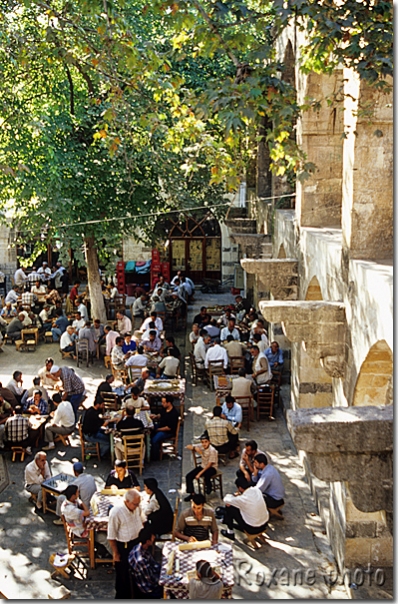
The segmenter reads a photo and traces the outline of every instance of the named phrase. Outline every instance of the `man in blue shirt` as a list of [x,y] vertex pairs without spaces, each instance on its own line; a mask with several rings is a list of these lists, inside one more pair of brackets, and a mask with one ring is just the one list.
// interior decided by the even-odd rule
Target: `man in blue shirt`
[[61,336],[65,331],[68,325],[69,325],[69,321],[65,315],[63,314],[62,309],[56,309],[56,315],[57,317],[55,321],[55,326],[51,330],[53,337],[53,342],[58,342]]
[[268,461],[265,454],[259,453],[254,458],[254,471],[252,475],[252,481],[257,488],[262,492],[268,508],[273,509],[277,508],[283,505],[284,503],[285,490],[279,473],[273,465],[268,465]]
[[266,349],[264,353],[268,360],[272,372],[274,370],[281,371],[283,366],[283,351],[279,347],[279,342],[273,341],[270,347]]
[[148,599],[163,599],[163,589],[159,584],[160,570],[160,566],[153,557],[150,551],[153,547],[155,540],[155,535],[150,527],[144,527],[140,532],[138,537],[139,543],[133,547],[129,555],[128,560],[131,570],[133,580],[134,590],[133,598],[137,599],[141,595]]
[[227,419],[234,427],[240,429],[242,422],[242,406],[235,402],[234,396],[227,395],[224,402],[222,406],[222,418]]

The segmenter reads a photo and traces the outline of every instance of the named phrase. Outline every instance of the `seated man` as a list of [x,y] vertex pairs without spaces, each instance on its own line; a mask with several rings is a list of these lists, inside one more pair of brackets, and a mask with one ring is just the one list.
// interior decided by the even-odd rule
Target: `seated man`
[[28,307],[32,309],[35,305],[37,301],[37,297],[34,293],[27,291],[22,293],[21,297],[21,301],[22,305]]
[[144,340],[142,340],[141,344],[145,352],[155,352],[159,353],[162,347],[162,343],[160,339],[157,335],[157,334],[156,330],[150,330],[149,333],[149,338]]
[[146,382],[149,379],[150,375],[149,370],[145,367],[144,367],[141,372],[141,377],[140,377],[134,382],[133,387],[137,387],[141,394],[144,390]]
[[133,313],[136,329],[140,325],[145,316],[145,312],[147,309],[147,297],[145,293],[135,300],[133,307]]
[[0,450],[4,449],[4,445],[5,425],[8,419],[13,413],[13,409],[10,403],[9,404],[0,393]]
[[236,479],[235,483],[238,489],[239,495],[228,494],[223,498],[226,505],[224,519],[224,523],[228,526],[227,530],[221,530],[222,535],[232,540],[235,539],[233,528],[235,523],[238,529],[249,534],[259,534],[266,530],[269,514],[263,498],[260,491],[254,487],[250,486],[249,482],[243,477]]
[[120,310],[116,313],[117,323],[117,331],[122,335],[120,336],[125,336],[126,333],[131,333],[132,331],[132,323],[129,317],[127,317],[124,310]]
[[272,379],[272,375],[269,364],[267,358],[264,354],[260,352],[258,347],[253,345],[251,348],[251,353],[253,358],[252,367],[253,372],[252,377],[255,381],[258,387],[264,386],[266,384]]
[[33,461],[26,465],[24,474],[25,478],[25,489],[29,492],[38,496],[37,497],[36,508],[40,510],[42,507],[42,492],[41,483],[51,477],[50,469],[47,460],[47,456],[44,451],[37,452]]
[[191,502],[191,508],[185,510],[180,514],[175,531],[175,536],[179,539],[187,542],[204,541],[210,538],[210,531],[212,535],[212,545],[218,544],[218,529],[215,517],[214,512],[210,506],[205,505],[206,500],[204,495],[200,494],[193,494]]
[[211,444],[207,434],[203,434],[200,438],[200,445],[187,445],[185,449],[193,450],[201,456],[201,464],[186,474],[186,490],[188,494],[183,501],[190,501],[195,495],[193,481],[197,478],[203,477],[205,481],[205,487],[206,493],[210,494],[212,490],[212,485],[210,479],[215,474],[217,473],[218,463],[218,452]]
[[227,369],[229,361],[227,351],[220,344],[220,339],[215,337],[214,343],[207,351],[205,361],[205,368],[208,369],[210,361],[218,360],[222,360],[224,369]]
[[38,280],[36,280],[34,285],[31,288],[31,292],[37,296],[38,295],[43,295],[47,293],[47,287],[42,283],[40,279]]
[[72,326],[75,330],[78,335],[79,330],[85,326],[86,320],[82,317],[80,312],[76,312],[75,315],[75,320],[73,321]]
[[125,356],[123,352],[122,346],[124,341],[123,337],[119,336],[116,339],[115,344],[112,350],[111,355],[111,362],[115,369],[120,370],[125,368]]
[[200,332],[200,336],[194,347],[194,355],[196,364],[204,369],[204,367],[206,356],[207,351],[211,343],[211,338],[209,334],[203,328]]
[[116,459],[114,465],[114,470],[111,470],[106,480],[105,488],[115,486],[119,489],[139,488],[136,490],[140,490],[140,486],[136,476],[132,471],[127,469],[127,464],[126,460],[122,459]]
[[211,444],[220,454],[229,453],[229,457],[232,459],[238,456],[236,449],[239,441],[238,432],[238,428],[233,426],[227,419],[221,417],[222,410],[220,406],[215,406],[213,409],[213,417],[206,420],[205,427]]
[[4,439],[9,447],[18,446],[23,447],[28,455],[32,454],[31,448],[35,441],[35,437],[29,432],[29,418],[22,416],[22,409],[19,405],[13,408],[13,415],[6,420],[4,434]]
[[101,458],[109,452],[110,448],[109,435],[104,432],[101,428],[107,426],[110,420],[104,420],[102,415],[105,411],[105,403],[103,402],[94,400],[93,406],[88,408],[84,414],[82,429],[84,436],[88,442],[100,443],[100,448]]
[[73,408],[70,402],[66,400],[64,402],[59,392],[53,395],[53,401],[56,406],[56,410],[52,413],[53,417],[51,421],[45,425],[45,441],[49,444],[42,450],[50,450],[55,448],[54,437],[56,434],[69,435],[74,431],[75,425],[75,416]]
[[239,470],[237,470],[236,474],[238,478],[243,476],[247,481],[251,483],[253,487],[255,483],[252,482],[251,478],[254,471],[254,459],[257,454],[261,454],[266,455],[263,451],[259,450],[258,447],[257,442],[253,440],[248,440],[245,444],[245,448],[244,448],[241,456]]
[[160,336],[160,332],[157,330],[155,322],[151,321],[148,326],[147,330],[143,332],[142,331],[142,336],[141,340],[144,341],[150,340],[149,339],[149,335],[151,331],[155,331],[156,332],[156,336],[159,337]]
[[52,320],[50,317],[50,305],[46,303],[43,308],[40,312],[39,315],[41,322],[42,328],[41,326],[41,331],[45,332],[51,330],[52,326]]
[[88,347],[89,353],[93,358],[97,350],[97,346],[95,340],[94,333],[92,329],[90,321],[86,321],[85,325],[79,331],[78,340],[87,340]]
[[282,371],[283,367],[283,351],[279,347],[278,341],[272,341],[270,347],[266,349],[264,353],[268,360],[272,372],[274,370]]
[[147,400],[144,397],[140,396],[140,392],[139,387],[133,386],[130,393],[130,397],[126,396],[123,401],[122,408],[131,408],[135,411],[144,409],[145,410],[151,410]]
[[235,326],[236,322],[235,318],[230,318],[226,327],[224,327],[221,331],[220,338],[221,342],[223,342],[227,340],[228,336],[232,336],[234,340],[240,340],[240,334],[238,330]]
[[149,327],[152,322],[156,325],[155,326],[159,334],[163,329],[163,322],[161,318],[157,316],[157,312],[155,311],[150,311],[150,316],[146,318],[141,326],[140,330],[141,332],[145,332]]
[[[138,537],[139,543],[133,547],[128,558],[134,585],[134,596],[136,599],[140,596],[144,599],[163,599],[163,587],[159,585],[160,572],[161,566],[154,559],[152,553],[155,542],[155,535],[149,526],[145,526],[140,532]],[[140,592],[137,595],[136,591]]]
[[200,335],[200,329],[198,324],[196,323],[195,322],[192,326],[192,330],[189,336],[189,340],[193,348],[199,339]]
[[152,419],[156,420],[155,426],[151,438],[151,456],[153,460],[159,460],[160,446],[161,441],[165,440],[171,437],[175,436],[179,417],[177,410],[173,407],[173,396],[167,395],[161,399],[162,408],[160,414],[156,415],[151,415]]
[[167,357],[166,355],[158,366],[157,371],[157,377],[160,377],[164,379],[172,379],[177,377],[179,368],[179,363],[180,363],[179,359],[174,356],[174,352],[173,348],[169,348],[167,352]]
[[56,317],[53,323],[51,330],[54,342],[58,342],[65,331],[69,324],[69,320],[67,318],[63,313],[62,309],[57,309],[55,313]]
[[25,392],[25,390],[22,385],[23,384],[22,373],[21,371],[15,371],[11,379],[5,387],[12,392],[19,403],[21,403],[22,398]]
[[111,393],[113,392],[112,385],[115,379],[113,375],[111,374],[106,375],[106,376],[104,381],[100,383],[97,389],[95,397],[95,401],[97,401],[101,403],[103,400],[102,393]]
[[124,341],[122,347],[123,354],[124,354],[126,359],[136,352],[136,348],[137,350],[136,342],[133,340],[130,332],[127,332],[124,336]]
[[42,393],[40,389],[36,389],[33,393],[33,397],[28,398],[23,406],[23,411],[27,413],[45,415],[49,414],[49,405],[42,396]]
[[229,360],[232,357],[242,357],[244,348],[242,343],[236,339],[234,339],[233,334],[228,334],[226,340],[223,344],[227,352]]
[[[273,465],[269,465],[267,458],[264,454],[258,453],[254,459],[254,471],[252,475],[252,480],[255,485],[262,493],[265,499],[268,509],[274,509],[284,504],[285,490],[279,473]],[[281,511],[278,515],[282,516]]]
[[242,408],[235,400],[233,396],[227,395],[224,402],[222,406],[222,413],[221,417],[227,420],[231,423],[234,428],[240,429],[242,424],[242,416],[243,418]]
[[174,337],[172,336],[168,335],[165,337],[164,352],[165,352],[172,348],[173,349],[173,353],[175,358],[181,359],[181,353],[178,347],[176,346]]
[[[82,462],[75,462],[73,465],[73,473],[75,478],[72,484],[76,485],[79,490],[79,497],[89,510],[90,508],[90,502],[93,495],[98,489],[93,476],[84,472],[84,468]],[[62,494],[57,497],[56,508],[56,512],[57,516],[61,516],[62,503],[66,500],[65,494]],[[63,525],[63,521],[60,518],[53,520],[53,524],[58,525]]]
[[65,499],[61,506],[61,513],[64,517],[66,522],[72,533],[81,538],[88,536],[88,531],[86,527],[86,518],[90,515],[90,511],[86,505],[79,498],[79,490],[78,486],[70,483],[64,491]]
[[144,352],[142,346],[138,346],[137,350],[137,354],[132,355],[126,360],[125,365],[127,367],[140,367],[145,368],[148,362],[148,357],[144,354],[142,353]]
[[207,307],[203,306],[200,309],[200,313],[198,314],[194,317],[193,322],[198,324],[200,328],[204,325],[208,325],[210,322],[211,318],[210,314],[207,313]]
[[37,375],[33,380],[33,384],[30,388],[25,391],[22,397],[21,402],[23,408],[26,403],[27,399],[33,397],[34,391],[37,390],[41,390],[43,400],[44,399],[48,404],[49,400],[49,396],[47,390],[42,386],[41,385],[41,378]]
[[219,338],[220,336],[220,329],[218,326],[216,319],[211,319],[209,324],[203,326],[203,329],[205,329],[212,339]]
[[[123,416],[116,425],[117,431],[121,433],[121,436],[130,436],[140,434],[142,434],[144,430],[144,426],[141,420],[135,417],[135,408],[127,406],[124,412]],[[124,453],[124,446],[122,438],[115,437],[115,455],[117,460],[123,460],[125,456]]]
[[23,323],[25,319],[25,315],[22,312],[17,315],[19,316],[13,318],[6,329],[6,333],[9,338],[13,341],[21,339],[21,331],[25,328]]
[[238,371],[238,378],[234,378],[232,381],[232,386],[231,397],[249,396],[253,396],[252,395],[253,380],[244,376],[246,376],[246,372],[244,368],[240,368]]
[[11,317],[15,317],[16,315],[16,309],[14,308],[13,307],[11,302],[6,302],[0,313],[2,317],[10,318]]
[[60,346],[61,352],[66,353],[72,353],[73,357],[77,356],[76,355],[76,345],[75,341],[76,339],[75,328],[72,326],[68,326],[65,332],[61,335],[60,342]]

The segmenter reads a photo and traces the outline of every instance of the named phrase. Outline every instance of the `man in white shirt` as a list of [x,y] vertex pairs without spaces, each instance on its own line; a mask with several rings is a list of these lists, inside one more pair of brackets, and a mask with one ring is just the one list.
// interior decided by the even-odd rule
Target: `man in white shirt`
[[252,396],[253,380],[244,376],[246,376],[246,372],[244,368],[240,368],[238,371],[238,377],[234,377],[232,381],[232,388],[231,395],[234,397],[248,396]]
[[49,444],[42,450],[50,450],[55,448],[54,437],[57,434],[68,435],[72,433],[75,427],[75,416],[73,408],[70,402],[66,400],[63,401],[61,395],[58,393],[53,396],[53,401],[56,406],[56,410],[50,415],[53,415],[53,419],[45,426],[45,440]]
[[239,341],[234,339],[233,334],[232,336],[231,334],[227,336],[227,341],[223,343],[223,345],[227,351],[227,352],[229,359],[232,357],[242,357],[244,348],[243,344]]
[[221,330],[220,339],[222,342],[226,341],[229,335],[231,335],[232,336],[234,340],[240,340],[240,334],[236,327],[235,326],[235,320],[236,319],[232,318],[228,320],[228,325]]
[[[75,462],[73,465],[73,472],[75,477],[76,477],[72,484],[77,486],[79,490],[79,497],[88,509],[90,508],[90,502],[92,497],[98,488],[92,475],[84,473],[84,468],[82,462]],[[66,498],[64,494],[62,494],[57,497],[56,512],[57,516],[61,516],[62,505]],[[57,518],[59,519],[53,520],[53,524],[58,525],[63,525],[62,518]],[[101,542],[103,540],[96,539]]]
[[176,377],[178,372],[180,360],[175,357],[174,350],[170,347],[167,352],[167,356],[165,356],[159,365],[157,369],[157,376],[166,379],[172,379]]
[[226,505],[224,518],[224,522],[228,528],[227,530],[221,530],[221,534],[229,539],[234,540],[235,536],[233,531],[234,523],[238,526],[238,529],[249,534],[259,534],[266,530],[269,517],[268,510],[261,492],[258,488],[252,487],[244,477],[236,478],[235,483],[238,489],[239,495],[228,494],[223,498]]
[[84,327],[86,322],[79,311],[78,310],[75,314],[75,319],[72,324],[72,325],[78,335],[79,330]]
[[85,519],[90,515],[90,511],[86,505],[79,498],[79,491],[78,486],[74,484],[70,484],[65,490],[65,499],[61,506],[61,512],[72,533],[79,537],[86,537],[88,534],[85,524]]
[[119,311],[116,313],[117,323],[117,331],[123,336],[127,333],[131,333],[132,331],[132,323],[130,319],[130,318],[125,315],[124,311]]
[[37,271],[40,276],[41,280],[44,282],[46,282],[50,280],[52,276],[52,272],[50,268],[49,269],[48,264],[47,262],[43,262],[41,267]]
[[36,509],[42,509],[42,492],[41,483],[51,477],[50,469],[47,460],[46,452],[40,451],[36,453],[34,460],[29,463],[25,468],[25,488],[28,492],[37,495]]
[[47,289],[45,285],[40,281],[42,280],[38,280],[34,282],[36,283],[31,287],[31,293],[32,293],[36,295],[43,295],[47,293]]
[[138,543],[138,536],[146,519],[140,507],[141,498],[139,493],[134,489],[130,489],[125,493],[122,505],[115,505],[111,510],[109,515],[108,530],[107,536],[109,544],[112,550],[116,577],[115,585],[116,591],[115,599],[131,599],[131,595],[128,560],[128,556],[133,547]]
[[116,331],[112,330],[110,326],[106,325],[104,329],[104,331],[106,335],[106,356],[111,356],[111,353],[116,341],[116,338],[120,336],[120,334]]
[[206,356],[206,354],[211,342],[211,337],[204,328],[200,332],[200,336],[194,348],[194,354],[195,360],[197,365],[204,367]]
[[43,330],[47,331],[51,329],[52,325],[52,322],[50,318],[50,305],[46,303],[43,308],[39,314],[39,316],[42,322],[43,328]]
[[147,308],[147,300],[146,295],[142,294],[139,298],[137,298],[133,305],[133,315],[135,319],[136,329],[140,323],[140,319],[143,319],[145,315],[145,312]]
[[214,343],[208,350],[206,354],[205,363],[205,368],[208,369],[210,361],[218,360],[222,360],[223,362],[224,369],[227,369],[228,365],[228,358],[227,351],[220,344],[220,338],[215,338]]
[[89,320],[88,312],[87,308],[83,302],[81,298],[78,299],[77,311],[80,313],[81,317],[84,321],[84,323],[88,322]]
[[140,328],[140,332],[145,332],[149,327],[150,323],[153,322],[159,334],[163,329],[163,322],[161,318],[156,315],[158,314],[154,311],[152,311],[149,317],[146,318]]
[[19,296],[19,292],[17,286],[15,286],[9,291],[5,299],[5,300],[6,305],[9,301],[12,305],[16,304]]
[[75,328],[72,326],[68,326],[65,332],[61,336],[60,343],[60,347],[61,351],[66,353],[71,352],[75,356],[75,338],[76,340],[75,332]]
[[23,267],[20,267],[15,271],[14,276],[14,281],[16,286],[20,288],[23,288],[27,280],[27,276]]

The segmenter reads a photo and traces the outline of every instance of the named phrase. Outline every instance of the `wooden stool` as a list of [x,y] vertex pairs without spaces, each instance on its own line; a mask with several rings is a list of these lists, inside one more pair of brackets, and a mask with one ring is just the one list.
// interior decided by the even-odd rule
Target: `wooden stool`
[[19,455],[21,456],[20,459],[23,463],[25,456],[25,454],[26,452],[24,448],[20,446],[13,446],[15,447],[11,447],[12,455],[12,462],[15,462],[16,460],[16,456]]
[[36,504],[38,497],[38,495],[34,493],[30,493],[29,501]]
[[47,343],[52,343],[53,341],[53,336],[51,331],[46,331],[44,335],[44,341]]
[[72,352],[65,352],[61,350],[62,359],[68,358],[72,358],[72,360],[74,356]]
[[70,570],[74,568],[74,561],[76,556],[73,554],[68,554],[65,558],[65,564],[62,566],[55,566],[54,561],[57,554],[51,554],[49,558],[49,562],[55,570],[52,573],[50,577],[54,579],[59,573],[63,578],[70,580]]
[[109,356],[104,356],[104,364],[105,368],[109,368],[110,370],[111,366],[111,357]]
[[59,442],[63,442],[61,443],[65,446],[70,446],[69,436],[68,434],[62,435],[64,434],[56,434],[55,438],[54,439],[54,443]]
[[279,520],[284,520],[284,517],[282,512],[280,512],[280,511],[284,505],[284,503],[276,508],[268,508],[269,514],[270,514],[270,518],[281,519]]
[[[252,549],[256,550],[261,549],[261,548],[266,542],[264,531],[260,533],[256,534],[250,534],[245,531],[246,538],[243,540],[245,544],[251,547]],[[260,541],[260,543],[257,542]]]
[[16,350],[19,351],[23,351],[25,348],[25,344],[24,340],[20,339],[15,341]]
[[36,340],[27,340],[26,343],[26,350],[29,352],[35,352],[36,350]]

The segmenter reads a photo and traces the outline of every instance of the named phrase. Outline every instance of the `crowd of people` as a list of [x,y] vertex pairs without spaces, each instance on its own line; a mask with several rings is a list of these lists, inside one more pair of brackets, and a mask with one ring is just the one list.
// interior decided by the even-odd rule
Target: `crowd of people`
[[[91,323],[84,297],[79,295],[80,282],[75,282],[70,292],[63,277],[65,271],[61,264],[54,273],[45,264],[32,277],[19,268],[14,277],[15,285],[7,295],[1,315],[7,318],[5,333],[12,339],[17,339],[28,320],[51,332],[63,352],[76,354],[76,340],[86,339],[92,356],[100,351],[111,360],[112,370],[98,386],[92,405],[88,406],[79,420],[79,410],[86,396],[84,381],[73,368],[57,364],[49,357],[26,389],[21,371],[15,371],[5,387],[0,383],[0,450],[21,445],[29,456],[40,441],[40,447],[25,469],[25,488],[32,495],[37,513],[43,508],[41,483],[51,477],[46,451],[55,449],[57,435],[67,436],[73,433],[80,420],[85,441],[99,444],[101,457],[106,459],[110,452],[109,424],[113,421],[106,413],[104,393],[116,394],[121,410],[115,425],[115,464],[104,482],[107,488],[124,489],[123,503],[110,509],[107,533],[96,532],[97,547],[113,558],[116,574],[116,599],[130,598],[132,585],[136,597],[163,598],[163,590],[159,584],[160,566],[153,556],[153,545],[157,537],[173,530],[173,512],[169,500],[154,478],[145,478],[142,486],[124,459],[123,437],[150,432],[151,460],[158,460],[162,441],[176,435],[179,415],[171,395],[162,396],[160,413],[152,413],[143,392],[149,378],[175,379],[181,372],[181,354],[172,335],[165,335],[163,318],[167,312],[173,317],[185,317],[194,293],[194,284],[180,273],[167,285],[161,275],[150,293],[139,291],[130,313],[123,308],[116,311],[114,324],[103,325],[96,319]],[[242,409],[234,397],[251,396],[269,388],[274,374],[283,370],[283,354],[277,342],[269,343],[265,323],[241,296],[237,296],[233,306],[225,307],[220,317],[214,319],[204,306],[196,316],[189,337],[196,366],[206,371],[211,361],[221,360],[227,374],[231,367],[231,359],[239,357],[245,361],[224,403],[213,408],[212,416],[207,418],[199,441],[185,447],[198,456],[198,463],[186,474],[186,501],[191,503],[179,516],[175,526],[175,538],[188,542],[211,540],[212,545],[218,543],[219,533],[229,540],[235,540],[234,528],[252,535],[265,531],[269,518],[269,510],[276,511],[283,505],[285,494],[281,478],[266,452],[260,450],[254,440],[248,440],[241,453],[239,436],[242,426]],[[60,525],[65,521],[72,533],[82,538],[87,536],[87,521],[93,510],[93,496],[100,489],[93,476],[84,472],[83,460],[72,465],[75,479],[54,502],[57,518],[54,523]],[[219,470],[219,455],[226,455],[231,459],[240,456],[236,477],[236,492],[224,496],[224,505],[214,510],[205,500],[214,487],[212,480]],[[207,561],[199,560],[196,565],[197,577],[189,582],[190,599],[220,599],[223,588],[222,580]],[[32,427],[29,416],[43,416],[47,418],[40,429]],[[127,371],[126,383],[115,387],[115,371]],[[144,410],[152,421],[151,429],[146,428],[138,415]],[[117,295],[117,288],[107,285],[103,295],[111,300]],[[202,479],[205,494],[194,490]],[[223,522],[226,528],[219,531],[217,521]],[[39,295],[45,301],[42,309],[38,303]],[[68,306],[75,318],[66,316]]]

